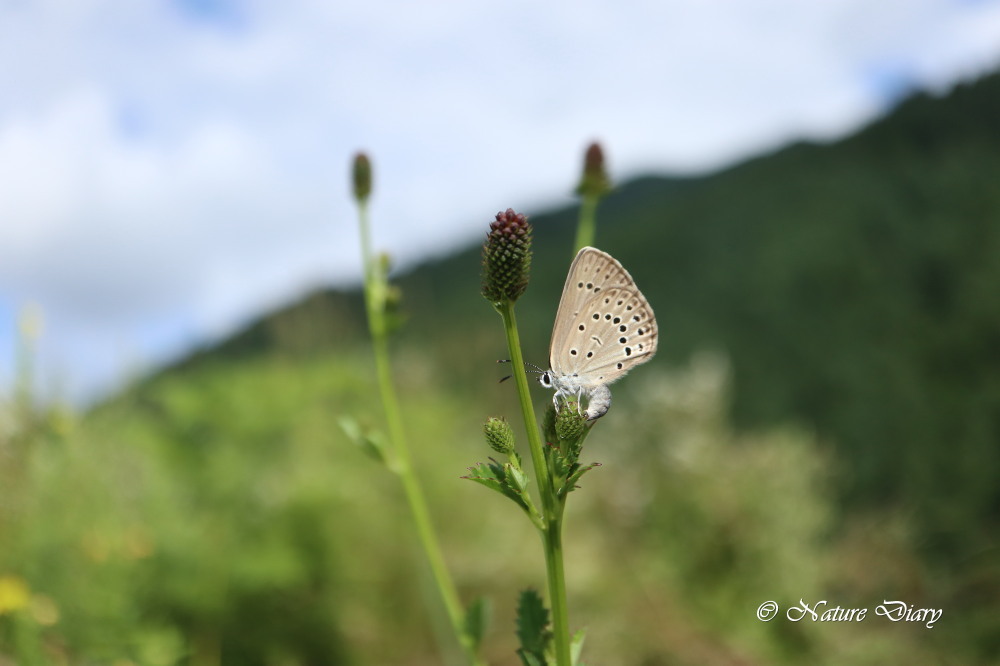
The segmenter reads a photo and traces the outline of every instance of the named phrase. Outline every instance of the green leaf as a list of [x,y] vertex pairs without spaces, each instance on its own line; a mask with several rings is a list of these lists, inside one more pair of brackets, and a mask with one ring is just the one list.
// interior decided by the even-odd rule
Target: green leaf
[[525,651],[520,649],[516,652],[521,659],[523,666],[547,666],[546,661],[532,654],[523,652]]
[[363,435],[363,446],[364,450],[382,462],[388,464],[388,444],[386,436],[380,431],[369,431]]
[[554,445],[558,444],[559,439],[555,429],[556,413],[555,407],[550,402],[547,406],[543,419],[543,424],[542,429],[546,442]]
[[572,638],[570,647],[571,655],[571,662],[573,666],[584,666],[579,660],[585,638],[585,629],[579,629]]
[[524,493],[527,489],[528,477],[519,466],[519,460],[515,452],[512,458],[517,460],[518,464],[507,463],[504,467],[507,481],[512,487],[520,493]]
[[501,464],[491,457],[489,463],[481,463],[469,468],[471,474],[461,477],[481,484],[509,498],[530,514],[530,509],[522,494],[523,486],[518,484],[518,478],[526,482],[526,478],[522,471],[519,477],[510,464]]
[[583,475],[594,468],[601,466],[601,463],[592,463],[588,465],[575,465],[575,467],[566,480],[559,494],[560,496],[565,495],[579,487],[576,484]]
[[402,293],[401,289],[396,285],[388,284],[385,289],[383,305],[386,333],[391,334],[403,327],[409,317],[401,310]]
[[479,597],[471,604],[466,612],[465,619],[465,632],[472,639],[474,647],[478,650],[487,631],[491,620],[492,612],[492,605],[489,599],[485,597]]
[[361,448],[364,452],[383,463],[388,464],[387,447],[385,436],[377,431],[363,432],[357,421],[352,416],[342,415],[337,419],[341,429],[351,442]]
[[572,464],[557,450],[553,449],[552,453],[549,457],[551,473],[555,479],[562,480],[567,478],[571,472],[572,468]]
[[358,443],[361,437],[361,430],[360,426],[354,418],[346,415],[343,415],[338,418],[338,423],[345,435],[353,442]]
[[545,655],[552,638],[552,634],[549,625],[549,613],[537,591],[530,588],[523,590],[520,596],[517,609],[516,632],[521,646],[517,652],[523,663],[529,666],[544,666],[547,662]]

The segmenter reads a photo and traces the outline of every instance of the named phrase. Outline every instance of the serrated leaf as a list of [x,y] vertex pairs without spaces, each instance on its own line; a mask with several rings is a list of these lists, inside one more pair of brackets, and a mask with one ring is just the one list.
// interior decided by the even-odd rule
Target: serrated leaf
[[563,455],[557,450],[553,450],[550,460],[551,461],[550,466],[554,477],[558,479],[563,479],[567,477],[571,470],[571,465]]
[[560,495],[564,495],[578,488],[576,484],[583,475],[594,468],[601,466],[601,463],[590,463],[592,464],[582,466],[578,465],[576,467],[566,480],[560,493]]
[[538,593],[534,589],[528,588],[523,591],[520,596],[517,610],[516,631],[521,647],[519,654],[524,661],[528,657],[534,657],[538,664],[544,665],[546,660],[544,655],[552,638],[552,634],[549,628],[549,612]]
[[509,471],[513,469],[510,465],[503,465],[491,458],[489,463],[479,463],[473,467],[469,468],[471,474],[461,477],[478,483],[498,492],[512,500],[524,510],[530,513],[529,508],[522,495],[520,490],[512,484],[507,475]]
[[502,476],[498,475],[497,470],[495,466],[487,463],[478,463],[474,466],[469,468],[470,473],[462,478],[474,481],[498,491],[502,493],[503,481]]
[[573,666],[585,666],[579,660],[585,638],[585,629],[581,629],[573,635],[570,648],[571,654],[571,662]]
[[465,619],[465,631],[472,640],[474,647],[478,650],[487,631],[491,620],[492,612],[492,606],[490,600],[485,597],[479,597],[469,607],[466,612]]

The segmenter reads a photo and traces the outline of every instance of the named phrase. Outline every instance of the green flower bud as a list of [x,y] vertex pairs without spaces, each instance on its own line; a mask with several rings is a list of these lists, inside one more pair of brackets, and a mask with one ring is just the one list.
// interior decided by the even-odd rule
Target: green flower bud
[[577,194],[584,197],[603,197],[612,189],[605,167],[603,151],[599,143],[593,142],[587,149],[585,156],[583,172],[579,183],[576,189]]
[[370,161],[367,155],[362,152],[358,152],[354,157],[352,170],[353,192],[354,196],[358,203],[362,203],[366,202],[370,195],[372,187],[372,169]]
[[484,424],[484,431],[487,442],[492,449],[501,454],[508,455],[514,451],[514,435],[510,426],[506,420],[494,417],[490,417]]
[[586,420],[586,416],[579,413],[576,409],[570,408],[564,408],[557,413],[555,421],[555,430],[560,440],[566,442],[573,442],[580,438],[584,431]]
[[530,272],[532,229],[524,215],[516,213],[510,208],[506,211],[496,214],[496,221],[490,223],[490,230],[482,250],[483,272],[482,295],[495,305],[505,301],[513,302],[523,294],[527,286]]

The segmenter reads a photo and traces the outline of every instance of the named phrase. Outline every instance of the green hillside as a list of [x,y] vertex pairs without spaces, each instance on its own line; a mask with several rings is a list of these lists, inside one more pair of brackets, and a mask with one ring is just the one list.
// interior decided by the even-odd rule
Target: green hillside
[[[750,429],[794,421],[812,429],[838,451],[841,494],[852,503],[901,506],[917,514],[925,549],[948,559],[994,546],[1000,505],[1000,212],[1000,75],[992,75],[938,97],[916,94],[883,119],[847,139],[825,145],[801,143],[698,179],[643,178],[622,184],[601,206],[597,243],[629,267],[656,310],[663,331],[660,364],[679,363],[703,348],[726,352],[734,369],[731,413],[737,425]],[[492,372],[481,359],[505,355],[492,314],[478,297],[478,246],[458,255],[425,265],[398,277],[409,319],[401,344],[419,344],[438,369],[459,385],[474,386]],[[273,353],[308,354],[356,339],[364,332],[359,295],[324,292],[258,322],[236,337],[194,358],[245,358]],[[536,252],[534,279],[519,308],[528,357],[544,365],[548,335],[569,254],[575,210],[535,214]],[[485,228],[492,210],[468,224]]]

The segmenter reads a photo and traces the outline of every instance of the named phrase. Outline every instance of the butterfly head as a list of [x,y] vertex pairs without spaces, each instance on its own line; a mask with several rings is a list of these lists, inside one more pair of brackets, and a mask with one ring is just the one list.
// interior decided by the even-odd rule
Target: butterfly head
[[539,383],[544,387],[549,389],[553,388],[553,378],[550,370],[540,372],[538,379]]

